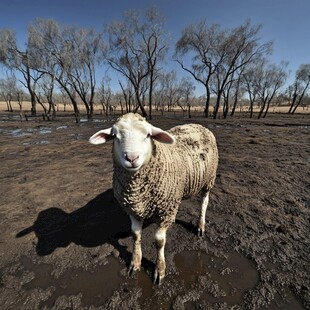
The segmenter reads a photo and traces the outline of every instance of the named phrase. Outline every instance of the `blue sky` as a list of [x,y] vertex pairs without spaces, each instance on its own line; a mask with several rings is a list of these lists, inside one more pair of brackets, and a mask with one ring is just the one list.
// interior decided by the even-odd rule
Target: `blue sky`
[[[310,0],[304,0],[111,0],[18,0],[0,0],[0,28],[7,28],[14,29],[21,47],[25,42],[28,24],[38,17],[43,18],[52,18],[63,24],[70,25],[77,25],[82,27],[95,28],[99,31],[103,31],[103,25],[114,20],[120,20],[124,11],[130,9],[134,9],[142,12],[152,5],[156,6],[166,18],[166,29],[171,35],[173,44],[180,36],[181,32],[188,24],[197,22],[205,19],[209,24],[218,23],[224,28],[232,28],[240,25],[250,17],[252,24],[262,24],[263,27],[261,31],[262,41],[274,40],[274,52],[270,59],[273,63],[278,63],[282,60],[288,61],[291,72],[289,81],[293,80],[296,69],[303,63],[310,63]],[[171,68],[180,70],[180,75],[185,75],[174,62],[167,61],[167,71]],[[199,95],[203,94],[203,89],[198,89]]]

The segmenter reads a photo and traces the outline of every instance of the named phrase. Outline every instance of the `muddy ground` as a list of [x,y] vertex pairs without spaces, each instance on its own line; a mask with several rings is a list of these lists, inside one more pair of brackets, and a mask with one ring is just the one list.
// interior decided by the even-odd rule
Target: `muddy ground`
[[183,123],[194,122],[204,124],[213,131],[218,141],[220,160],[216,184],[211,194],[207,215],[206,236],[199,239],[195,234],[195,225],[199,211],[199,197],[182,202],[176,222],[168,232],[166,251],[167,275],[162,286],[153,285],[151,278],[155,261],[154,223],[146,223],[143,232],[143,269],[132,278],[126,275],[132,249],[129,219],[113,198],[112,177],[111,142],[101,146],[90,145],[87,138],[98,130],[110,126],[114,120],[97,119],[90,123],[74,124],[73,119],[60,118],[53,122],[43,122],[38,119],[20,123],[18,118],[3,112],[0,116],[0,154],[1,158],[0,181],[0,309],[215,309],[310,309],[310,211],[310,114],[291,115],[271,114],[264,120],[251,120],[237,117],[229,120],[207,120],[201,117],[192,119],[156,118],[151,123],[164,129]]

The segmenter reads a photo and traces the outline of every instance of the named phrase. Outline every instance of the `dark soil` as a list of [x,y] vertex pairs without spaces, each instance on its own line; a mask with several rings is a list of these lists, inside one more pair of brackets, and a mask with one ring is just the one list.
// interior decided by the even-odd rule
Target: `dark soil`
[[207,120],[203,118],[184,119],[154,117],[153,124],[164,129],[183,123],[194,122],[203,124],[213,131],[218,141],[220,161],[216,183],[211,195],[207,214],[206,237],[198,238],[195,234],[195,225],[199,212],[199,198],[194,197],[182,203],[176,222],[168,232],[166,249],[167,275],[162,286],[153,285],[151,279],[155,261],[154,224],[146,223],[143,232],[143,255],[142,270],[131,278],[127,274],[132,248],[129,219],[113,198],[112,175],[111,142],[100,146],[89,145],[88,138],[96,131],[110,126],[114,120],[103,120],[77,125],[65,118],[50,122],[34,120],[21,123],[2,112],[0,126],[0,154],[1,158],[0,181],[0,309],[234,309],[310,309],[310,114],[290,115],[272,114],[262,120],[251,120],[237,117],[229,120]]

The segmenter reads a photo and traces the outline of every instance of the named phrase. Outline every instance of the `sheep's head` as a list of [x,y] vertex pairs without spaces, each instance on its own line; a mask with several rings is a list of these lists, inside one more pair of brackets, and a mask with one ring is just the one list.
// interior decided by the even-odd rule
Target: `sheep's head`
[[112,127],[98,132],[91,137],[90,136],[89,142],[93,144],[101,144],[113,139],[114,141],[114,146],[113,151],[116,162],[129,171],[138,171],[142,166],[148,162],[151,156],[153,147],[152,138],[162,143],[171,144],[175,143],[175,138],[173,136],[159,128],[153,126],[138,114],[128,113],[119,118]]

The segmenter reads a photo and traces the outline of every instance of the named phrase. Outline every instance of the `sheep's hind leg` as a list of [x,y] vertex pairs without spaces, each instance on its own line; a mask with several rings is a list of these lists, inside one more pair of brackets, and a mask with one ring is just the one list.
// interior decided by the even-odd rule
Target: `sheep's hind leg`
[[143,221],[138,220],[132,216],[130,216],[131,222],[131,229],[133,234],[134,244],[133,250],[132,257],[129,269],[129,274],[133,274],[136,271],[140,270],[141,266],[142,255],[141,244],[142,229]]
[[198,223],[198,236],[203,237],[205,233],[205,217],[207,208],[209,201],[209,191],[206,191],[204,196],[202,200],[201,207],[200,215]]
[[159,227],[155,235],[155,242],[157,250],[157,257],[154,275],[154,283],[158,283],[159,285],[163,282],[162,281],[165,276],[165,271],[166,267],[164,251],[166,240],[166,234],[167,228],[161,227]]

